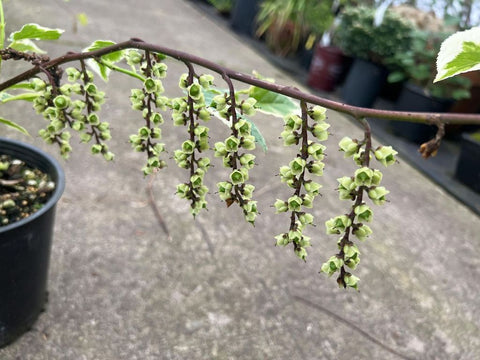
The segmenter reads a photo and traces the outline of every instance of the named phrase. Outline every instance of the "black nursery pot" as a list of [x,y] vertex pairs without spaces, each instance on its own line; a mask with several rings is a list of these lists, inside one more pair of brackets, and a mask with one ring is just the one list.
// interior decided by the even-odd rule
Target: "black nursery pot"
[[256,30],[255,25],[256,25],[255,21],[257,13],[259,8],[260,0],[236,0],[232,9],[230,23],[231,27],[237,32],[249,36],[253,36]]
[[[395,109],[401,111],[426,112],[446,112],[452,106],[453,101],[449,99],[443,99],[430,96],[425,94],[421,88],[415,85],[409,83],[405,83],[396,104]],[[423,124],[403,122],[393,121],[391,124],[391,128],[394,134],[415,143],[422,143],[427,141],[434,137],[437,130],[435,126]]]
[[462,134],[461,145],[461,150],[455,173],[456,178],[476,192],[480,194],[480,142],[468,134]]
[[41,312],[45,309],[47,298],[47,281],[55,211],[56,204],[62,195],[65,184],[64,172],[56,160],[40,150],[29,145],[14,141],[0,138],[0,153],[13,156],[24,161],[28,164],[50,174],[56,185],[55,189],[51,197],[41,209],[27,218],[0,228],[0,347],[7,345],[31,328]]
[[388,76],[388,70],[383,66],[358,58],[354,60],[346,78],[341,93],[342,99],[348,104],[361,107],[371,108],[380,92]]

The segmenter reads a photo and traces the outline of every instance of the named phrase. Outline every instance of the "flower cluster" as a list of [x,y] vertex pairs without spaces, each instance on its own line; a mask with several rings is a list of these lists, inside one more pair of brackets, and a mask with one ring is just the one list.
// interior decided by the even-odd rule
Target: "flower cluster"
[[39,131],[39,135],[48,143],[57,143],[60,147],[60,154],[67,159],[72,149],[70,142],[71,135],[68,129],[72,129],[80,133],[81,142],[88,143],[93,139],[94,143],[91,147],[92,154],[102,154],[106,160],[113,160],[114,156],[104,142],[111,138],[108,122],[101,122],[96,112],[100,110],[101,105],[104,101],[105,93],[99,90],[93,82],[93,74],[87,70],[80,71],[75,68],[71,67],[65,70],[68,77],[68,82],[58,87],[53,82],[49,84],[38,78],[33,78],[30,83],[31,89],[41,94],[33,100],[33,108],[49,122],[45,128]]
[[166,166],[166,162],[160,158],[161,154],[165,151],[165,144],[158,142],[162,139],[162,134],[160,126],[164,121],[162,114],[158,111],[167,109],[168,98],[163,96],[164,88],[161,79],[166,78],[167,65],[161,62],[161,58],[159,55],[146,52],[144,56],[135,50],[130,50],[126,55],[127,63],[134,68],[139,68],[139,72],[144,77],[142,89],[131,89],[130,101],[132,105],[132,109],[141,111],[144,121],[144,125],[138,129],[138,133],[130,135],[130,142],[135,151],[147,153],[147,161],[142,170],[144,175],[148,175]]
[[[228,206],[235,202],[242,208],[246,221],[253,224],[258,213],[257,206],[257,201],[252,200],[254,186],[246,183],[249,178],[249,170],[255,166],[255,155],[247,152],[242,152],[242,150],[250,151],[255,149],[255,139],[252,133],[252,128],[250,122],[242,116],[245,115],[254,115],[256,99],[249,98],[236,105],[235,100],[226,94],[214,96],[212,104],[221,117],[231,120],[231,135],[225,141],[215,143],[215,157],[219,157],[223,159],[223,166],[231,170],[228,180],[217,183],[218,192],[221,199],[226,202]],[[237,115],[237,108],[239,112]]]
[[207,108],[205,101],[204,91],[210,88],[214,80],[213,76],[207,74],[201,75],[197,78],[194,78],[194,73],[184,74],[180,77],[179,85],[187,94],[186,96],[173,99],[170,103],[174,125],[179,126],[186,126],[188,130],[189,139],[183,142],[180,149],[175,150],[174,154],[174,158],[179,168],[190,169],[190,178],[188,182],[177,185],[177,196],[191,201],[191,212],[195,216],[203,209],[207,206],[206,196],[208,189],[203,183],[204,176],[210,166],[210,159],[204,156],[197,158],[196,152],[201,153],[209,149],[209,128],[200,124],[199,120],[205,122],[209,121],[211,115]]
[[382,146],[373,151],[369,134],[366,134],[365,140],[360,141],[345,137],[339,143],[340,150],[344,152],[345,157],[351,157],[359,167],[352,177],[345,176],[337,179],[339,185],[337,189],[341,200],[350,200],[354,202],[350,213],[329,219],[325,224],[327,234],[340,235],[338,242],[339,253],[329,258],[321,267],[321,271],[330,276],[337,272],[340,272],[337,282],[341,287],[351,287],[357,289],[359,278],[345,270],[345,266],[352,270],[356,268],[360,260],[360,251],[349,236],[354,235],[358,240],[363,241],[372,233],[371,228],[364,223],[371,223],[373,216],[373,211],[364,200],[365,193],[374,204],[381,205],[386,202],[386,195],[390,192],[380,185],[383,177],[381,171],[369,167],[369,163],[372,153],[379,162],[386,166],[395,163],[395,155],[398,153],[389,146]]
[[[292,242],[295,254],[305,261],[307,254],[306,247],[310,246],[310,237],[303,234],[305,226],[313,224],[314,216],[304,210],[312,207],[314,199],[318,195],[321,188],[321,184],[307,177],[307,174],[318,176],[323,176],[325,146],[318,142],[327,140],[329,124],[325,122],[326,118],[326,109],[317,105],[308,110],[306,104],[302,103],[302,117],[292,114],[284,117],[284,130],[281,134],[285,145],[301,145],[300,150],[296,158],[291,161],[288,166],[280,166],[280,176],[282,181],[295,190],[293,195],[286,200],[277,199],[274,205],[276,213],[291,212],[289,231],[275,236],[277,246],[286,246]],[[315,141],[308,140],[309,133],[314,137]],[[308,123],[308,119],[314,120],[312,127]]]

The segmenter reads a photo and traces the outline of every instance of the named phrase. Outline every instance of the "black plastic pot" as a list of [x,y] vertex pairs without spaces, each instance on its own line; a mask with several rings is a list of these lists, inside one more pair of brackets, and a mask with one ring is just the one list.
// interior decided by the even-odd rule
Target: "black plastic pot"
[[246,35],[253,36],[256,30],[256,19],[257,13],[259,8],[260,0],[236,0],[232,9],[230,20],[230,24],[232,28],[237,32]]
[[362,59],[356,58],[353,62],[344,83],[341,93],[342,99],[348,104],[361,107],[371,108],[373,105],[385,82],[388,75],[388,70],[382,66]]
[[[427,112],[447,112],[453,103],[454,100],[437,98],[427,95],[420,87],[406,82],[403,87],[395,106],[395,110],[404,111]],[[391,128],[394,134],[415,143],[423,143],[434,137],[436,132],[436,127],[431,125],[403,122],[394,122],[391,123]]]
[[456,166],[455,177],[460,181],[478,193],[480,193],[480,141],[473,138],[470,134],[464,133],[462,136],[460,146],[461,146],[460,155]]
[[0,153],[11,155],[51,175],[57,185],[51,197],[43,207],[32,215],[15,223],[0,228],[0,347],[7,345],[31,328],[41,312],[45,309],[47,298],[47,281],[55,211],[55,207],[63,192],[65,184],[65,179],[63,171],[56,160],[40,150],[29,145],[14,141],[0,138]]

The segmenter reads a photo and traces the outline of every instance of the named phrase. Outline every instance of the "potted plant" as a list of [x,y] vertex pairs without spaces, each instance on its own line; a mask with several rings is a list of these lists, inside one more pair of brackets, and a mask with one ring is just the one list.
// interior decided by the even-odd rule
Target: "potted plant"
[[208,0],[209,3],[223,16],[227,17],[230,15],[233,5],[233,0]]
[[[383,18],[380,17],[380,10],[364,6],[346,8],[341,15],[341,20],[334,32],[334,43],[346,54],[355,58],[345,81],[342,91],[342,98],[346,103],[367,108],[372,106],[388,75],[387,65],[390,58],[397,54],[401,54],[409,48],[411,43],[411,24],[394,13],[388,10],[385,11]],[[377,18],[378,24],[374,23]]]
[[[445,33],[432,33],[428,31],[413,30],[413,39],[411,48],[402,54],[398,54],[390,60],[390,66],[395,69],[388,77],[388,82],[398,82],[403,81],[404,85],[396,102],[395,109],[403,111],[446,112],[458,100],[469,98],[470,81],[464,77],[454,77],[438,83],[433,83],[436,71],[436,56],[440,48],[440,43],[449,35]],[[391,127],[394,133],[416,143],[424,142],[435,134],[435,129],[432,125],[392,122]]]
[[275,54],[282,56],[294,54],[303,49],[302,45],[306,44],[308,48],[312,48],[315,41],[315,37],[322,33],[329,27],[333,19],[330,9],[332,5],[330,1],[324,2],[320,2],[313,0],[266,0],[261,3],[257,19],[258,28],[256,33],[259,37],[264,36],[267,44]]

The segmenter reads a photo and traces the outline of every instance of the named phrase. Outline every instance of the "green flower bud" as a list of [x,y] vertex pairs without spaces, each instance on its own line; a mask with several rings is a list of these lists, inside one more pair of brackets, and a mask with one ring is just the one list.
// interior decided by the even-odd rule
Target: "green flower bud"
[[311,163],[307,167],[308,171],[312,174],[319,176],[321,176],[323,175],[323,171],[325,164],[320,161],[316,161]]
[[192,83],[188,88],[188,93],[191,98],[195,101],[198,102],[203,99],[203,95],[202,88],[199,84],[196,83]]
[[213,98],[213,102],[212,106],[216,108],[217,111],[221,111],[225,109],[227,105],[225,95],[218,95]]
[[166,110],[167,106],[168,103],[169,105],[169,98],[164,96],[156,96],[155,99],[155,105],[158,109],[165,110]]
[[289,166],[293,175],[299,175],[303,172],[306,165],[306,160],[303,159],[299,157],[297,157],[289,163]]
[[173,113],[172,116],[173,122],[175,126],[184,126],[186,123],[186,119],[183,113]]
[[343,250],[345,258],[356,258],[360,253],[356,245],[352,244],[353,245],[345,245],[343,248]]
[[308,194],[315,196],[319,195],[319,191],[322,187],[322,185],[316,182],[312,181],[309,181],[304,183],[304,187]]
[[178,184],[176,190],[176,194],[181,198],[188,198],[189,196],[190,188],[188,184],[182,183],[183,184]]
[[233,171],[230,175],[230,179],[232,183],[232,184],[237,185],[244,183],[247,179],[248,181],[248,174],[245,169],[241,168],[243,169],[237,169]]
[[353,230],[353,233],[359,240],[364,241],[372,232],[371,228],[368,226],[363,224],[357,228]]
[[33,90],[37,92],[44,90],[46,87],[46,83],[42,80],[38,78],[32,78],[30,81],[30,83],[32,87]]
[[77,121],[79,120],[75,121],[72,125],[72,129],[74,129],[76,131],[80,131],[84,129],[85,127],[85,123],[81,121]]
[[318,123],[314,125],[311,131],[314,136],[320,141],[324,141],[328,139],[328,133],[327,129],[331,126],[329,124],[325,123]]
[[150,129],[148,127],[144,126],[145,127],[141,127],[138,131],[138,135],[141,139],[146,140],[150,137]]
[[93,83],[89,83],[85,85],[85,90],[88,95],[92,96],[96,94],[97,92],[97,88],[95,84]]
[[377,160],[381,162],[384,166],[388,166],[394,164],[396,161],[395,156],[399,153],[390,146],[380,146],[375,152],[375,156]]
[[172,102],[172,109],[177,112],[184,112],[187,110],[188,106],[188,105],[187,101],[183,98],[174,98]]
[[225,150],[228,152],[234,152],[238,151],[239,143],[240,145],[240,140],[237,138],[233,136],[231,136],[225,140]]
[[108,161],[113,161],[114,159],[114,154],[111,152],[108,151],[103,154],[105,160]]
[[250,135],[251,133],[251,124],[247,121],[243,119],[240,119],[235,125],[235,130],[236,128],[241,136]]
[[345,231],[347,227],[351,226],[352,225],[352,221],[349,217],[345,215],[341,215],[334,218],[332,218],[325,222],[326,228],[326,233],[329,234],[339,234]]
[[190,181],[192,185],[193,188],[197,188],[201,186],[203,181],[203,180],[202,176],[198,175],[199,174],[195,174],[191,176]]
[[153,113],[152,113],[150,117],[150,121],[157,125],[165,123],[164,122],[163,116],[159,113],[155,113],[157,112]]
[[278,198],[274,204],[275,209],[277,214],[280,213],[288,211],[288,203],[287,203],[284,201],[279,199]]
[[256,111],[255,110],[256,99],[252,98],[248,98],[248,99],[242,102],[240,108],[241,106],[241,109],[242,113],[248,116],[252,116],[254,115]]
[[302,200],[303,199],[296,195],[293,195],[293,196],[289,198],[287,202],[288,204],[288,210],[290,211],[294,211],[298,212],[301,210]]
[[97,154],[101,153],[102,149],[102,146],[99,144],[94,144],[93,146],[92,144],[91,150],[92,154]]
[[200,76],[198,80],[201,86],[205,89],[211,88],[210,87],[212,84],[213,86],[214,78],[212,75],[208,74],[204,74]]
[[284,119],[284,126],[285,130],[290,131],[295,131],[300,129],[302,124],[302,118],[297,115],[293,114],[288,114]]
[[369,187],[372,186],[372,182],[374,174],[373,170],[367,167],[363,167],[361,168],[356,170],[354,176],[356,186],[365,186]]
[[324,145],[317,143],[310,142],[307,149],[309,155],[311,155],[315,160],[319,160],[319,161],[323,160],[324,156],[324,151],[326,148]]
[[243,166],[247,169],[250,169],[254,167],[255,163],[255,155],[249,154],[243,154],[240,158],[240,162],[242,166]]
[[66,109],[70,104],[70,99],[67,97],[63,95],[57,95],[53,101],[56,108],[61,109]]
[[255,144],[255,140],[254,136],[249,135],[245,135],[242,140],[241,145],[242,148],[246,150],[254,150],[256,146]]
[[159,78],[165,78],[167,74],[167,72],[168,66],[164,63],[157,63],[153,66],[153,70],[154,76],[155,76]]
[[187,154],[191,154],[194,152],[195,148],[195,144],[194,142],[190,140],[187,140],[182,143],[182,148],[183,152]]
[[209,121],[211,117],[211,116],[210,112],[204,107],[200,109],[198,115],[199,118],[204,121]]
[[312,195],[308,194],[304,194],[302,197],[302,205],[307,208],[311,208],[313,207],[313,203],[314,197]]
[[384,187],[374,187],[369,190],[368,195],[372,202],[377,205],[381,205],[385,203],[386,199],[385,196],[390,192]]
[[340,140],[339,144],[340,150],[344,152],[344,157],[346,158],[352,156],[358,152],[359,148],[359,146],[358,141],[354,140],[353,140],[349,137],[345,137]]
[[136,50],[129,50],[127,53],[126,60],[127,58],[127,63],[130,65],[135,65],[141,63],[143,56]]
[[95,113],[91,113],[87,118],[88,123],[92,125],[99,125],[100,123],[100,121],[98,115]]
[[284,146],[286,146],[297,145],[299,141],[299,136],[295,134],[289,130],[286,130],[281,133],[281,137],[282,137],[284,142]]
[[336,256],[332,256],[323,264],[321,268],[321,272],[323,272],[330,276],[340,269],[344,265],[344,261]]
[[179,85],[179,87],[182,89],[186,89],[188,85],[188,74],[185,73],[180,76]]
[[373,169],[372,184],[373,186],[377,186],[380,185],[381,181],[383,177],[383,175],[380,171],[375,169],[374,171]]
[[199,139],[197,148],[200,152],[202,151],[209,150],[210,148],[208,141],[208,138],[204,137]]
[[284,234],[280,234],[274,237],[276,240],[276,245],[279,246],[284,246],[288,245],[290,241],[287,233],[282,233]]
[[217,157],[224,157],[227,153],[226,147],[224,143],[222,142],[217,142],[216,144],[215,142],[214,148],[215,152],[214,156]]
[[302,247],[295,249],[295,253],[297,256],[298,257],[303,260],[306,261],[307,253],[307,251]]
[[202,158],[200,158],[197,163],[199,168],[201,169],[205,169],[205,170],[209,168],[210,164],[210,159],[206,157]]
[[80,135],[81,142],[86,143],[90,142],[92,138],[92,135],[90,134],[84,133]]
[[346,285],[355,289],[358,289],[358,281],[361,280],[357,277],[349,273],[346,273],[344,278],[343,280],[345,284]]
[[317,105],[313,107],[309,113],[310,116],[314,121],[319,122],[324,121],[326,118],[326,108]]
[[339,196],[341,200],[354,199],[355,195],[354,193],[356,189],[356,184],[353,179],[353,178],[345,176],[346,177],[338,178],[337,180],[339,183],[338,192],[339,190]]
[[302,225],[306,225],[313,224],[314,218],[312,214],[306,213],[304,213],[300,215],[298,219]]
[[204,126],[197,125],[194,130],[194,134],[198,137],[200,138],[208,136],[209,128],[208,128]]
[[245,184],[242,191],[242,196],[243,194],[244,199],[251,199],[253,192],[255,188],[256,187],[250,184]]
[[372,220],[373,216],[373,212],[367,205],[363,204],[356,207],[355,207],[354,211],[357,216],[358,221],[361,222],[369,222]]
[[151,129],[151,138],[156,139],[160,139],[161,137],[161,129],[159,128],[155,128]]

